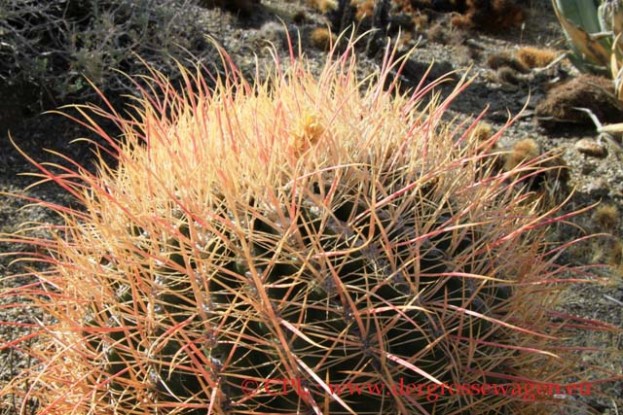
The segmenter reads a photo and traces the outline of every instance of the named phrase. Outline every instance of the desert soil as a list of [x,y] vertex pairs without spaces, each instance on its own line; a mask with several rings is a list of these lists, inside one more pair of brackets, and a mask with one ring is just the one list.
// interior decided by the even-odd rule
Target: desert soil
[[[406,45],[417,45],[412,56],[408,73],[404,74],[406,84],[417,84],[427,67],[432,64],[430,79],[452,70],[467,70],[475,77],[471,85],[447,112],[448,120],[462,120],[477,116],[486,109],[484,120],[498,130],[507,122],[509,116],[518,116],[516,121],[505,130],[501,144],[510,148],[518,139],[531,138],[536,140],[544,151],[555,149],[561,152],[570,169],[570,185],[574,190],[564,210],[573,211],[598,202],[615,204],[623,213],[623,162],[612,143],[606,158],[585,156],[577,151],[574,143],[584,138],[596,139],[595,127],[563,124],[547,130],[540,126],[534,115],[535,106],[544,96],[549,84],[559,79],[577,76],[578,72],[565,60],[545,71],[535,71],[508,80],[487,65],[489,55],[502,51],[513,51],[522,46],[548,47],[561,51],[565,49],[564,39],[549,0],[532,0],[525,5],[527,16],[524,25],[494,33],[455,30],[448,24],[437,28],[423,27]],[[59,158],[43,149],[60,151],[88,165],[93,158],[89,145],[69,142],[78,137],[96,137],[73,122],[58,115],[41,113],[54,108],[41,101],[36,91],[4,90],[0,87],[1,98],[6,104],[0,106],[0,222],[1,232],[11,232],[30,222],[53,222],[58,220],[43,209],[4,194],[19,194],[61,204],[71,204],[72,200],[59,189],[48,183],[29,188],[38,178],[19,174],[37,171],[10,143],[9,134],[22,150],[36,160],[59,162]],[[320,68],[327,54],[309,41],[311,30],[326,25],[325,17],[302,1],[262,0],[262,6],[246,19],[220,10],[193,10],[204,23],[206,32],[224,46],[244,73],[253,75],[256,54],[261,64],[270,63],[271,57],[266,47],[270,41],[283,57],[287,57],[284,22],[294,37],[300,30],[303,49],[313,68]],[[593,283],[574,285],[561,301],[560,310],[579,317],[601,320],[623,330],[623,266],[614,264],[595,273]],[[592,334],[581,333],[568,341],[571,345],[598,347],[600,352],[583,352],[581,359],[586,367],[594,365],[594,378],[614,378],[623,376],[623,334],[596,330]],[[584,413],[616,415],[623,412],[623,381],[606,381],[596,393],[584,399]],[[14,352],[0,349],[0,387],[29,362]],[[573,219],[574,224],[559,231],[561,240],[569,240],[596,231],[589,211]],[[575,266],[601,260],[598,251],[603,244],[583,244],[568,254],[564,259]],[[360,62],[362,73],[370,73],[379,67],[380,55],[362,51]],[[0,276],[12,276],[23,271],[22,266],[0,257]],[[10,308],[1,308],[2,320],[29,321],[33,316],[12,314]],[[0,339],[7,341],[19,335],[17,329],[0,325]],[[12,402],[0,402],[0,415],[17,413]],[[609,230],[610,240],[623,238],[623,229],[620,224]],[[0,279],[3,288],[19,283],[20,279]],[[27,249],[19,246],[2,246],[0,252]],[[294,23],[292,18],[298,10],[303,18]],[[439,91],[447,94],[453,87],[450,83]]]

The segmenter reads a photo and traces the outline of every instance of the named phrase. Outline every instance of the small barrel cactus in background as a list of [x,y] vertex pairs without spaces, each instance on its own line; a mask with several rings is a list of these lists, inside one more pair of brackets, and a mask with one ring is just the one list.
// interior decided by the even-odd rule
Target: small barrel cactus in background
[[48,240],[23,240],[46,249],[51,270],[35,274],[39,283],[18,289],[25,307],[37,307],[53,318],[40,326],[30,353],[40,362],[3,393],[23,393],[24,402],[34,399],[44,414],[517,414],[561,402],[526,387],[521,393],[492,393],[485,385],[561,383],[579,372],[572,359],[559,357],[557,335],[563,325],[549,314],[568,269],[555,263],[559,249],[546,243],[547,226],[561,219],[537,211],[538,199],[520,190],[523,176],[534,174],[526,163],[503,173],[494,168],[496,158],[486,155],[500,135],[481,141],[467,128],[445,124],[441,116],[467,83],[461,82],[446,100],[423,100],[441,81],[401,94],[389,75],[400,66],[389,48],[382,69],[375,77],[357,80],[352,46],[329,60],[318,78],[294,57],[265,82],[247,83],[234,68],[210,90],[201,75],[184,72],[187,90],[177,93],[162,75],[152,72],[155,93],[143,96],[136,116],[124,119],[113,113],[125,134],[122,143],[103,132],[85,113],[87,123],[107,140],[119,163],[114,169],[102,163],[96,175],[76,164],[76,172],[53,173],[51,168],[39,164],[45,175],[76,196],[82,208],[52,207],[65,219]]

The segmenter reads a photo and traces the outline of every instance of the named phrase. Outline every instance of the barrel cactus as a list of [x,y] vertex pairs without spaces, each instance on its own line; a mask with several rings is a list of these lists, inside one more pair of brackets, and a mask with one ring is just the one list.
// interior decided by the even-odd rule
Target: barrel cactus
[[501,132],[483,140],[470,133],[476,125],[450,125],[441,118],[467,83],[462,81],[446,99],[430,93],[441,84],[438,80],[408,93],[399,92],[395,73],[402,63],[389,48],[382,69],[373,77],[358,80],[352,44],[341,54],[334,53],[318,76],[294,56],[263,82],[247,83],[234,67],[211,88],[200,73],[185,71],[186,89],[177,93],[164,76],[152,71],[152,93],[145,93],[133,118],[110,113],[124,132],[121,142],[100,129],[84,109],[85,123],[102,135],[118,162],[114,169],[102,161],[96,174],[76,165],[76,171],[56,173],[41,164],[42,172],[76,197],[81,208],[53,207],[64,219],[64,227],[51,227],[49,240],[12,237],[44,248],[51,271],[33,272],[39,283],[18,290],[25,306],[39,308],[52,319],[42,321],[29,353],[41,362],[4,390],[36,403],[41,414],[516,414],[558,403],[551,394],[534,392],[534,388],[494,393],[491,385],[539,385],[563,382],[577,372],[572,359],[561,359],[557,335],[562,323],[550,314],[568,269],[555,263],[560,251],[544,237],[549,225],[561,219],[537,211],[538,198],[524,192],[521,178],[535,174],[527,161],[506,172],[495,169],[496,157],[489,154]]

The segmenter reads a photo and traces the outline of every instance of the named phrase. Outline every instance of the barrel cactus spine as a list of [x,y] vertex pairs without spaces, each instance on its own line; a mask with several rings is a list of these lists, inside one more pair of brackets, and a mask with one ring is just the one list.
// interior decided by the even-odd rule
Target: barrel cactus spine
[[[442,115],[467,84],[461,81],[449,98],[422,102],[439,81],[404,95],[388,76],[401,64],[390,48],[378,76],[358,81],[352,44],[342,55],[333,54],[318,78],[294,58],[266,82],[246,83],[231,66],[230,77],[210,89],[200,74],[185,73],[187,91],[179,93],[154,71],[153,82],[161,96],[145,94],[135,119],[116,118],[125,135],[121,143],[91,123],[117,154],[119,165],[114,169],[102,166],[96,175],[78,167],[74,175],[56,174],[40,164],[45,176],[72,192],[84,208],[76,210],[53,206],[66,222],[55,238],[34,242],[48,249],[53,271],[37,274],[40,288],[25,287],[20,294],[55,319],[42,329],[32,353],[42,362],[41,372],[26,374],[12,384],[11,394],[27,384],[26,398],[36,397],[41,413],[60,414],[460,414],[504,414],[563,404],[552,397],[458,392],[457,385],[564,382],[577,369],[559,355],[556,332],[561,328],[548,315],[568,268],[555,264],[555,250],[543,243],[548,224],[556,222],[555,210],[543,216],[535,209],[539,201],[519,190],[521,164],[509,172],[495,172],[494,158],[482,153],[498,139],[501,132],[483,141],[442,122]],[[444,393],[429,393],[442,385],[449,387]]]

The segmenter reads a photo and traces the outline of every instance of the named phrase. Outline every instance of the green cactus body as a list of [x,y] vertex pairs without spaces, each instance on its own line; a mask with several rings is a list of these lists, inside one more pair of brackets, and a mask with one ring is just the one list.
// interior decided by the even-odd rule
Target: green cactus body
[[[227,211],[206,228],[225,221],[217,236],[185,215],[176,229],[163,238],[159,267],[146,269],[140,279],[151,282],[152,296],[134,295],[123,289],[112,303],[130,309],[145,307],[155,313],[151,335],[141,331],[133,313],[111,312],[107,318],[126,330],[110,332],[105,358],[110,376],[126,380],[140,342],[133,339],[153,338],[152,355],[141,357],[152,362],[144,376],[154,382],[153,399],[191,401],[204,406],[183,413],[204,413],[210,402],[210,390],[203,376],[208,374],[223,383],[219,388],[228,407],[246,399],[240,407],[259,413],[293,413],[311,410],[300,396],[301,381],[306,383],[311,395],[320,400],[325,392],[300,370],[295,378],[278,352],[279,340],[274,327],[301,327],[301,335],[283,330],[289,351],[320,377],[334,383],[361,387],[363,395],[344,397],[344,402],[356,413],[390,413],[397,410],[390,388],[393,383],[399,395],[406,385],[432,383],[427,378],[387,358],[388,354],[408,361],[416,355],[415,366],[447,385],[461,379],[462,367],[447,367],[455,352],[434,343],[451,332],[466,338],[494,335],[495,329],[484,319],[462,316],[443,310],[430,309],[425,305],[450,305],[503,319],[505,302],[513,291],[509,287],[492,289],[465,277],[444,276],[458,270],[471,275],[484,265],[484,256],[473,253],[479,239],[474,228],[456,234],[444,230],[454,222],[451,205],[438,207],[431,201],[433,189],[422,195],[423,186],[415,186],[389,202],[377,205],[368,182],[355,188],[349,183],[320,190],[316,181],[297,185],[298,193],[284,192],[275,205],[256,199],[233,215]],[[141,404],[135,400],[123,400],[128,391],[121,381],[111,380],[112,402],[130,412]],[[380,183],[386,192],[400,192],[409,186],[406,182]],[[264,290],[275,316],[265,316],[258,290]],[[182,325],[185,338],[166,339],[175,325]],[[204,360],[206,374],[183,369]],[[257,379],[258,390],[244,391],[244,379]],[[423,221],[440,233],[417,235]],[[343,170],[342,177],[365,173],[360,166]],[[348,413],[335,400],[329,404],[332,413]],[[192,254],[191,244],[198,239],[209,242]],[[293,216],[284,209],[292,199],[298,200]],[[197,269],[201,259],[215,258],[205,270]],[[318,181],[336,183],[335,177],[319,174]],[[95,350],[102,349],[102,337],[91,343]],[[258,288],[250,273],[256,272],[263,286]],[[133,231],[133,238],[144,239],[144,231]],[[425,402],[420,405],[432,411],[432,404]],[[118,259],[138,254],[129,251]],[[92,321],[89,326],[101,326],[101,321]],[[149,250],[138,255],[150,258]],[[234,216],[241,220],[238,224],[230,220]],[[332,190],[331,201],[323,202]],[[378,384],[388,388],[379,393]],[[139,250],[146,244],[134,243]],[[274,317],[286,323],[275,324]],[[497,351],[491,347],[489,358]],[[375,384],[371,393],[365,389]]]

